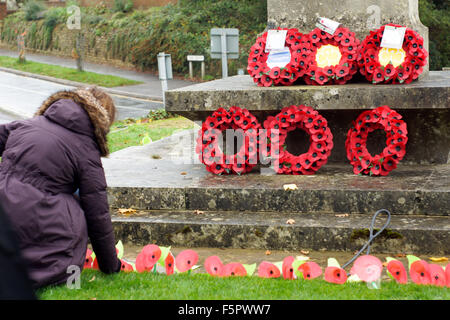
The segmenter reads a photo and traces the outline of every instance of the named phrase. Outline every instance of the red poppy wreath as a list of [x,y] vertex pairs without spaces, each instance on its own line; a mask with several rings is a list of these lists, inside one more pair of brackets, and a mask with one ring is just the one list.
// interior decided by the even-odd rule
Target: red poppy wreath
[[[327,124],[327,120],[311,107],[302,105],[297,106],[293,105],[284,108],[274,117],[268,117],[264,124],[267,136],[267,144],[266,148],[267,152],[261,152],[262,155],[270,157],[275,171],[279,173],[299,175],[299,174],[310,175],[314,174],[322,166],[326,163],[333,147],[333,136],[330,129]],[[288,133],[297,129],[303,129],[309,136],[310,146],[307,152],[296,156],[287,151],[286,137]],[[259,148],[264,148],[261,144]]]
[[[387,106],[382,106],[372,110],[365,111],[359,115],[352,127],[348,132],[345,145],[348,159],[352,165],[355,174],[365,174],[379,176],[377,175],[386,176],[391,171],[396,168],[398,163],[404,157],[406,144],[408,140],[407,135],[407,125],[402,119],[401,115]],[[378,129],[386,131],[386,146],[380,154],[373,156],[368,152],[366,145],[368,135],[372,132]]]
[[[358,58],[358,66],[360,71],[367,79],[373,83],[409,83],[418,78],[427,62],[428,53],[423,46],[424,41],[420,34],[411,29],[407,28],[405,34],[403,44],[401,49],[381,48],[380,45],[385,27],[385,25],[380,28],[372,32],[364,39]],[[400,25],[392,24],[387,24],[387,26],[401,27]]]
[[[218,109],[204,121],[198,135],[196,147],[196,152],[199,156],[201,162],[206,165],[207,171],[216,174],[230,174],[234,173],[239,174],[250,172],[257,163],[258,148],[257,143],[257,132],[261,127],[260,123],[248,110],[233,106],[228,111],[223,108]],[[238,142],[238,149],[236,153],[232,154],[226,152],[222,149],[223,135],[227,129],[232,129],[237,132],[241,129],[241,135],[237,134]],[[242,141],[238,141],[241,136]]]
[[355,33],[344,27],[338,27],[333,35],[318,28],[309,33],[309,37],[311,44],[311,52],[308,61],[308,67],[304,79],[307,84],[322,85],[327,83],[332,84],[343,84],[350,80],[358,70],[357,65],[358,50],[361,41],[355,37]]
[[[255,83],[259,86],[263,86],[267,87],[277,85],[284,85],[288,86],[293,84],[298,78],[303,76],[306,70],[306,63],[310,48],[307,35],[304,35],[296,29],[279,28],[276,30],[287,30],[286,40],[285,45],[288,50],[281,52],[266,52],[267,31],[258,38],[252,47],[249,55],[247,71],[252,76]],[[284,55],[284,59],[277,61],[276,55]],[[286,55],[288,58],[286,61]]]

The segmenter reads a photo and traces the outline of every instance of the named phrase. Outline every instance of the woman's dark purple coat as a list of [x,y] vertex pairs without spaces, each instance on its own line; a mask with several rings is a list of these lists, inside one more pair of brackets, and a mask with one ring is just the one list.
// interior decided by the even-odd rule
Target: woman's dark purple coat
[[[71,274],[67,273],[69,265],[83,267],[89,237],[98,260],[100,270],[107,273],[120,271],[120,262],[116,256],[114,235],[107,201],[106,182],[101,160],[101,154],[95,137],[93,124],[86,110],[71,99],[60,99],[50,105],[41,116],[36,116],[30,120],[18,121],[0,126],[0,153],[2,160],[0,167],[0,202],[9,218],[18,236],[22,253],[35,287],[40,287],[50,284],[63,283]],[[79,188],[79,200],[72,194]]]

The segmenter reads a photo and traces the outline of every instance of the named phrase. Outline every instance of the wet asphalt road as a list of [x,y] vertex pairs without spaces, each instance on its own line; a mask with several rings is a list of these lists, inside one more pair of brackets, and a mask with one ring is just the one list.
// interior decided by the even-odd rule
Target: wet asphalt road
[[[27,118],[31,117],[45,99],[56,91],[74,89],[71,87],[62,85],[37,79],[29,78],[8,73],[0,72],[0,123],[22,118]],[[163,104],[158,101],[152,101],[126,97],[124,96],[112,95],[117,108],[117,119],[120,120],[128,118],[138,118],[146,116],[150,110],[154,110],[163,108]]]

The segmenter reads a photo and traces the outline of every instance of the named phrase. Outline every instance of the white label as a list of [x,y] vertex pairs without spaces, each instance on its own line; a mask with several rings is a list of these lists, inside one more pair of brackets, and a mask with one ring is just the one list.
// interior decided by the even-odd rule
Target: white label
[[406,27],[401,27],[385,26],[380,47],[384,48],[401,49],[403,44]]
[[204,56],[202,55],[188,55],[187,57],[187,61],[204,61]]
[[289,48],[286,47],[281,50],[271,50],[269,54],[266,62],[268,67],[271,68],[277,67],[282,68],[286,66],[290,61],[291,60],[291,56]]
[[271,50],[282,50],[285,46],[286,37],[287,33],[287,30],[268,30],[268,31],[265,50],[267,52]]
[[340,23],[327,18],[321,17],[319,17],[317,23],[316,22],[316,27],[328,33],[333,35],[338,27],[340,26]]

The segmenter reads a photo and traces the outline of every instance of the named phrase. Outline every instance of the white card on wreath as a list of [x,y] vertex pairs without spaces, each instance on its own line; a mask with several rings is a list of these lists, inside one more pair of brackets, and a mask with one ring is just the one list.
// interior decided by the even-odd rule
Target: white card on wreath
[[406,27],[385,26],[381,42],[380,47],[384,48],[401,49],[403,44],[405,34],[406,30]]
[[271,68],[277,67],[282,68],[286,66],[291,60],[290,48],[286,47],[281,50],[271,50],[269,54],[266,62],[268,67]]
[[267,52],[271,50],[283,50],[285,46],[286,37],[287,33],[287,30],[268,30],[265,49],[266,51]]
[[339,26],[340,26],[340,23],[330,19],[322,17],[319,17],[317,23],[316,22],[316,27],[330,34],[334,35],[334,34]]

